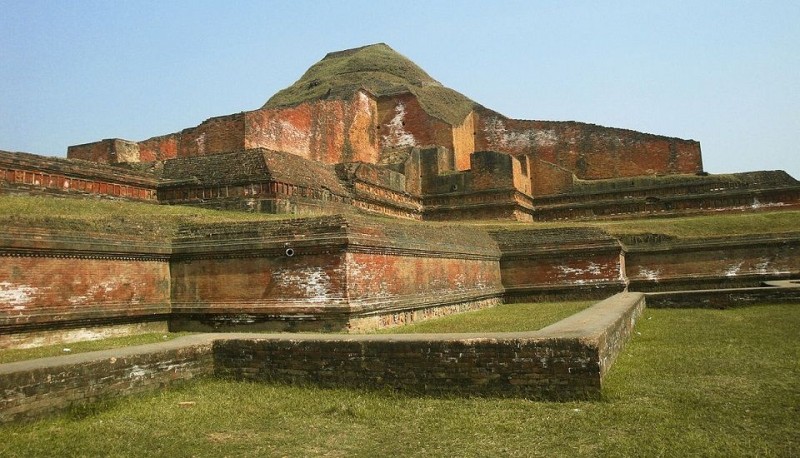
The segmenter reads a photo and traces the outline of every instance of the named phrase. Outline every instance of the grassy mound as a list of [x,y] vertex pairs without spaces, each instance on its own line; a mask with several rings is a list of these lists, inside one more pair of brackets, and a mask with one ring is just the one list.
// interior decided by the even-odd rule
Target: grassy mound
[[331,53],[308,69],[300,79],[289,87],[280,91],[267,101],[263,108],[275,108],[291,106],[323,99],[351,99],[358,90],[363,89],[376,96],[384,96],[410,92],[416,96],[423,108],[427,113],[452,125],[459,125],[473,108],[474,102],[454,90],[444,87],[413,62],[395,51],[386,44],[382,43]]

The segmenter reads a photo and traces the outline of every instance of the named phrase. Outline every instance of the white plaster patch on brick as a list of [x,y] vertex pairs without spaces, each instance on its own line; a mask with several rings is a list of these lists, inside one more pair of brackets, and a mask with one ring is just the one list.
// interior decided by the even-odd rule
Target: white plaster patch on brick
[[[594,276],[596,277],[602,275],[602,265],[592,262],[590,262],[586,268],[578,268],[570,267],[566,265],[559,265],[558,268],[561,274],[562,278],[584,275]],[[582,279],[577,281],[583,281]]]
[[40,288],[27,285],[16,285],[8,281],[0,282],[0,304],[7,304],[11,306],[13,310],[24,310],[26,306],[30,303],[39,292]]
[[358,110],[365,110],[369,113],[370,105],[370,97],[366,93],[362,91],[358,91],[357,94],[356,105]]
[[486,289],[489,287],[489,283],[485,275],[481,272],[479,272],[478,277],[472,282],[471,289],[477,289],[481,290]]
[[128,373],[128,377],[126,378],[133,379],[139,379],[152,375],[153,371],[141,367],[137,365],[133,365],[130,369]]
[[320,267],[302,267],[304,268],[282,269],[275,272],[277,283],[282,288],[298,289],[305,295],[304,299],[314,303],[321,303],[331,299],[331,294],[330,290],[331,284],[330,277],[324,269]]
[[[535,141],[536,134],[529,135],[530,132],[518,132],[508,131],[503,121],[499,118],[493,117],[486,123],[489,138],[492,143],[497,143],[500,147],[509,148],[530,148],[532,137]],[[543,134],[546,138],[548,134]]]
[[658,281],[660,277],[661,273],[661,269],[652,269],[640,268],[639,272],[641,276],[642,276],[648,280],[654,281]]
[[395,114],[391,121],[387,125],[389,132],[383,136],[385,146],[416,146],[417,142],[413,135],[405,129],[403,124],[406,114],[405,104],[399,102],[395,107]]
[[206,135],[204,131],[195,141],[197,145],[198,153],[202,155],[205,151],[205,145]]
[[466,285],[466,277],[465,273],[461,273],[456,276],[454,283],[455,283],[455,287],[460,290],[465,289]]
[[739,262],[737,265],[731,266],[725,271],[725,276],[728,277],[735,277],[739,272],[744,263],[745,262]]
[[548,129],[544,130],[534,130],[532,134],[533,140],[536,145],[541,146],[552,146],[556,144],[558,137],[553,129]]
[[755,265],[755,269],[758,274],[764,275],[769,273],[770,263],[770,259],[767,257],[761,257],[760,259],[759,257],[759,262]]
[[167,362],[161,362],[158,367],[159,371],[174,372],[181,372],[185,369],[190,368],[195,364],[191,361],[189,361],[180,363],[176,363],[169,361]]

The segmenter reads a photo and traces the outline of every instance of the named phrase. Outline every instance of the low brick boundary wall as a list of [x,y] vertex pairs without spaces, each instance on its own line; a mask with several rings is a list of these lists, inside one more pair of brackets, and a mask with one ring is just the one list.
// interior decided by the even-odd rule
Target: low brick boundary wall
[[648,307],[657,308],[729,308],[739,306],[743,306],[760,303],[800,303],[800,280],[766,281],[762,287],[682,291],[657,292],[646,293]]
[[644,295],[636,293],[620,293],[560,322],[538,331],[518,333],[382,335],[322,335],[266,336],[254,338],[217,340],[214,344],[215,374],[220,377],[241,380],[262,381],[385,389],[400,389],[414,393],[495,396],[517,396],[534,399],[560,400],[595,399],[600,396],[603,377],[630,334],[632,327],[644,308]]
[[645,305],[644,296],[638,293],[620,293],[566,319],[538,331],[519,333],[399,335],[264,334],[204,334],[182,337],[168,342],[4,364],[0,365],[0,423],[35,418],[103,398],[144,392],[196,377],[211,376],[258,381],[274,381],[331,386],[401,389],[412,393],[511,396],[550,400],[595,399],[600,396],[603,377],[622,348]]
[[9,363],[0,365],[0,423],[36,418],[77,405],[84,404],[106,398],[150,391],[180,381],[213,374],[213,359],[211,349],[214,336],[205,334],[176,339],[168,342],[131,347]]

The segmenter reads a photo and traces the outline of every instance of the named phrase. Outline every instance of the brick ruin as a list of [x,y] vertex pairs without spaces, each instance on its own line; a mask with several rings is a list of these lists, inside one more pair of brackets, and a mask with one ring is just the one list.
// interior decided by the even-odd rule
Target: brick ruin
[[[373,212],[416,219],[441,220],[486,219],[538,220],[588,218],[609,215],[737,208],[744,206],[795,206],[800,199],[800,183],[782,172],[710,176],[704,173],[699,142],[577,122],[511,120],[438,83],[420,68],[382,43],[328,54],[293,85],[275,95],[259,109],[208,119],[199,125],[141,141],[110,139],[69,147],[67,158],[151,171],[156,180],[159,202],[229,207],[234,206],[270,212],[299,212],[342,204]],[[242,156],[247,156],[248,170],[235,169]],[[265,163],[253,170],[252,160],[263,154]]]
[[[113,139],[69,147],[67,159],[0,151],[0,193],[114,198],[164,204],[314,216],[272,223],[193,226],[154,239],[130,235],[9,226],[0,237],[0,347],[16,346],[82,327],[105,328],[168,322],[172,329],[210,330],[247,329],[302,330],[344,330],[380,327],[507,302],[584,297],[600,298],[626,290],[643,291],[750,286],[800,275],[797,252],[800,233],[676,244],[656,233],[617,239],[599,230],[582,228],[494,230],[425,221],[578,219],[769,208],[796,208],[800,202],[800,183],[782,171],[713,175],[703,173],[699,142],[574,122],[511,120],[443,86],[383,43],[329,54],[291,86],[275,95],[259,109],[212,118],[195,127],[137,142]],[[372,219],[362,214],[390,215],[396,219]]]

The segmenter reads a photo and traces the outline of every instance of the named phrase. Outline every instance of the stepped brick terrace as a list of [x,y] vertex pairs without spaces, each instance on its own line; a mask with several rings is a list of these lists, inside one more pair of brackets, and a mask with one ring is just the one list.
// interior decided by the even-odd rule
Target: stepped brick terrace
[[[552,345],[592,373],[560,394],[597,396],[602,375],[623,344],[644,304],[642,293],[653,294],[653,303],[681,306],[693,300],[712,303],[716,291],[733,303],[759,297],[796,299],[796,288],[777,288],[774,283],[800,277],[800,230],[729,237],[708,236],[682,240],[657,231],[617,235],[586,225],[543,227],[538,221],[577,221],[799,210],[800,182],[781,170],[717,175],[705,173],[698,141],[573,122],[510,119],[446,87],[384,43],[326,54],[291,86],[279,92],[255,110],[214,117],[192,127],[142,140],[107,139],[69,147],[66,159],[0,150],[0,195],[133,201],[148,205],[179,205],[284,215],[272,221],[183,225],[161,232],[62,226],[11,218],[0,236],[0,348],[15,348],[151,329],[212,332],[269,331],[356,331],[394,326],[443,315],[509,303],[576,298],[627,297],[617,317],[602,322],[609,333],[591,334],[592,344]],[[262,373],[234,356],[242,352],[285,352],[286,339],[258,339],[215,343],[218,371],[241,378],[288,378],[291,364],[275,364],[278,375]],[[312,353],[359,347],[367,353],[384,349],[417,364],[419,345],[433,346],[445,360],[454,348],[469,344],[433,337],[405,344],[331,338],[299,339]],[[472,348],[484,366],[483,351],[499,351],[508,358],[509,346],[531,341],[536,354],[539,334],[498,338]],[[553,386],[537,387],[534,375],[519,391],[559,398]],[[211,338],[203,338],[201,373],[209,372]],[[542,378],[558,384],[569,372]],[[378,375],[366,373],[359,383],[372,384]],[[309,366],[309,378],[320,376]]]

